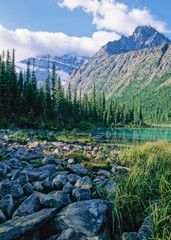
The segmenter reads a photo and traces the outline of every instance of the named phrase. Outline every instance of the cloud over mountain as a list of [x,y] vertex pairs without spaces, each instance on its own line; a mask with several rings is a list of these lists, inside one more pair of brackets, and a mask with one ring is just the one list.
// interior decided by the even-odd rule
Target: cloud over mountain
[[110,32],[100,31],[96,32],[90,37],[71,37],[61,32],[52,33],[48,32],[33,32],[26,29],[16,29],[15,31],[11,31],[1,25],[0,26],[0,51],[8,49],[16,48],[16,56],[17,60],[40,55],[44,55],[48,54],[52,55],[61,56],[65,54],[71,54],[79,56],[91,56],[99,50],[101,46],[105,44],[109,41],[114,40],[119,38],[119,35]]
[[114,31],[125,34],[131,34],[136,27],[140,25],[150,25],[156,29],[161,32],[169,32],[166,28],[166,23],[158,20],[151,14],[149,10],[145,8],[143,9],[134,8],[130,9],[126,4],[120,3],[115,0],[82,0],[59,0],[57,4],[61,7],[66,7],[72,10],[76,8],[81,8],[87,13],[93,15],[93,21],[92,23],[96,25],[97,29],[102,29]]

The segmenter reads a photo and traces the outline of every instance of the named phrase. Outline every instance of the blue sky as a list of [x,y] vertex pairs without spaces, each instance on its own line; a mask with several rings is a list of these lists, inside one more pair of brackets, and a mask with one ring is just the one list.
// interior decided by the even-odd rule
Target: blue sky
[[91,56],[109,41],[116,40],[123,34],[128,36],[132,33],[136,26],[141,25],[151,25],[171,39],[171,0],[86,0],[0,0],[0,51],[15,48],[17,59],[22,59],[28,57],[47,54],[56,55],[62,55],[68,53],[83,56]]

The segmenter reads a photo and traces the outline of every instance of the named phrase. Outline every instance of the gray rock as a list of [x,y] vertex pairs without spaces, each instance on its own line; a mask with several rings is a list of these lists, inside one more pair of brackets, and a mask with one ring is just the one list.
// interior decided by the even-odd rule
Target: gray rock
[[27,174],[22,172],[20,170],[15,173],[14,174],[11,179],[11,180],[15,180],[21,184],[21,186],[25,185],[29,180],[28,175]]
[[45,166],[39,167],[39,170],[45,171],[43,170],[49,170],[52,175],[55,171],[56,167],[56,165],[54,164],[46,164]]
[[138,240],[138,234],[135,232],[126,232],[122,234],[121,240]]
[[147,216],[144,221],[141,227],[138,231],[138,239],[141,240],[148,240],[152,238],[152,228],[153,224],[151,216]]
[[28,197],[29,196],[22,196],[24,197],[16,198],[13,199],[14,207],[15,211]]
[[72,196],[75,201],[79,201],[92,199],[91,198],[91,193],[90,189],[76,188],[77,189],[73,189],[72,192]]
[[69,182],[68,182],[64,185],[63,190],[64,192],[69,193],[74,189],[74,186]]
[[[54,196],[53,194],[49,195],[50,194],[45,194],[37,192],[35,192],[36,196],[38,196],[39,199],[42,206],[50,208],[56,208],[56,210],[58,210],[67,205],[66,202],[67,201],[62,201],[62,199],[56,197],[54,193]],[[68,199],[67,204],[68,203],[70,203],[70,199]],[[68,196],[66,197],[68,198]]]
[[64,230],[57,239],[58,240],[80,240],[80,239],[77,233],[71,228]]
[[69,164],[75,164],[75,163],[74,159],[68,159],[67,162]]
[[53,179],[52,184],[53,188],[57,190],[61,190],[64,186],[66,183],[66,176],[64,175],[58,175]]
[[108,199],[113,200],[114,200],[115,196],[116,196],[117,186],[116,182],[112,179],[110,180],[106,183],[105,184],[104,189],[108,194]]
[[57,165],[62,163],[58,160],[56,159],[55,159],[54,155],[49,155],[51,156],[46,156],[42,161],[43,164],[54,164]]
[[5,163],[1,162],[0,163],[0,180],[4,178],[6,176],[7,172],[7,167]]
[[110,176],[110,172],[105,170],[102,170],[102,169],[98,171],[97,174],[98,175],[104,175],[105,177],[109,177]]
[[62,191],[54,191],[50,193],[47,195],[53,197],[59,201],[61,201],[63,204],[63,206],[66,206],[70,204],[71,203],[71,199],[70,199],[68,194],[66,192]]
[[39,149],[40,148],[40,144],[37,140],[36,142],[32,142],[34,143],[30,142],[27,144],[28,149],[34,149],[32,150]]
[[13,158],[5,162],[12,168],[19,168],[21,165],[20,161],[16,158]]
[[91,189],[93,184],[92,180],[87,176],[84,177],[80,179],[76,182],[75,187],[80,188],[86,188]]
[[89,172],[88,169],[80,164],[71,164],[73,165],[69,165],[68,168],[74,173],[80,175],[85,175]]
[[24,194],[27,195],[31,195],[33,193],[34,189],[33,185],[30,183],[28,183],[23,186]]
[[2,198],[7,195],[10,194],[15,198],[22,197],[24,193],[23,189],[20,184],[16,181],[13,181],[5,180],[1,182],[0,187],[0,194],[1,198]]
[[82,238],[79,240],[110,240],[111,239],[110,236],[109,232],[107,228],[105,228],[105,230],[99,234],[93,237],[90,237]]
[[55,232],[61,232],[69,228],[69,227],[66,223],[63,218],[63,216],[59,216],[57,215],[56,219],[55,217],[53,221]]
[[52,190],[52,187],[51,182],[49,178],[50,177],[47,178],[43,181],[42,182],[43,190],[44,192],[48,192]]
[[6,218],[3,212],[2,211],[1,209],[0,212],[0,224],[6,221]]
[[26,155],[27,152],[25,148],[19,148],[15,154],[14,157],[20,159],[20,160],[23,159],[23,156]]
[[65,177],[67,177],[67,181],[71,182],[71,184],[75,185],[76,182],[80,179],[82,178],[78,175],[74,174],[70,174]]
[[28,197],[18,208],[15,212],[14,211],[13,217],[18,216],[24,216],[40,211],[41,205],[39,199],[37,195],[33,193],[33,194]]
[[58,219],[64,223],[60,226],[71,228],[74,229],[77,233],[82,234],[86,236],[91,237],[98,235],[102,228],[104,229],[108,227],[109,225],[108,221],[110,221],[110,217],[108,216],[109,212],[109,207],[108,207],[106,202],[102,200],[98,199],[94,199],[92,200],[82,201],[70,204],[65,208],[60,211],[56,216],[55,221],[58,221]]
[[29,178],[29,181],[32,182],[37,181],[41,181],[45,179],[51,175],[50,171],[48,170],[43,170],[35,169],[31,168],[33,169],[26,169],[22,171],[27,174]]
[[11,217],[14,206],[13,199],[11,195],[7,195],[1,200],[0,201],[0,209],[3,210],[4,213],[7,218]]
[[113,166],[111,170],[111,172],[115,174],[118,173],[122,173],[123,172],[124,173],[129,172],[132,170],[130,168],[121,166]]
[[100,186],[101,185],[106,183],[107,181],[106,177],[104,176],[100,176],[96,177],[93,181],[94,183]]
[[53,218],[54,215],[56,211],[56,209],[44,209],[40,211],[27,216],[20,217],[16,217],[4,223],[0,224],[0,239],[7,240],[17,240],[21,239],[25,240],[32,239],[36,239],[33,237],[39,230],[43,231],[43,226],[45,226],[48,221]]
[[43,192],[44,188],[43,186],[43,182],[41,181],[35,181],[37,182],[32,182],[32,184],[34,188],[35,191]]
[[65,177],[68,173],[68,171],[59,171],[55,172],[52,176],[51,174],[50,178],[51,183],[55,177],[59,175],[64,175]]
[[36,151],[38,152],[27,153],[21,157],[23,158],[21,159],[28,161],[34,159],[41,159],[45,157],[45,156],[42,152]]

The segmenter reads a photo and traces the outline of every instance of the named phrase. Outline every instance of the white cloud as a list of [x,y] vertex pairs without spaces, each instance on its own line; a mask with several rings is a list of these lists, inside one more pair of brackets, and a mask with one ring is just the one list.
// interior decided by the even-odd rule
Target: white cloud
[[143,9],[138,9],[134,8],[130,10],[127,5],[120,3],[115,0],[59,0],[57,4],[61,7],[66,7],[72,10],[76,8],[82,8],[86,12],[93,16],[93,24],[96,24],[97,29],[102,30],[102,29],[115,31],[119,33],[131,34],[138,25],[150,25],[156,29],[161,32],[169,32],[166,28],[166,23],[158,20],[151,14],[149,10],[145,8]]
[[95,53],[105,44],[109,41],[117,40],[119,37],[117,34],[109,32],[102,31],[96,32],[90,37],[71,37],[63,33],[59,32],[55,33],[43,32],[32,32],[26,29],[16,29],[15,31],[11,31],[7,29],[0,25],[0,52],[7,49],[12,50],[14,47],[16,51],[16,60],[20,60],[25,58],[38,56],[39,55],[43,55],[47,54],[59,56],[66,54],[74,54],[78,56],[91,56]]

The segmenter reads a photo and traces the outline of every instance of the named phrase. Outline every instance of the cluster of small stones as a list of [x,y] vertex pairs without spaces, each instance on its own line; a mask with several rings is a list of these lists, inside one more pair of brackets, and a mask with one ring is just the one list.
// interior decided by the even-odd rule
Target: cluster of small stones
[[[117,237],[112,235],[112,209],[113,205],[110,202],[99,199],[93,199],[92,194],[92,190],[94,186],[99,187],[103,185],[105,190],[108,194],[110,200],[114,200],[116,192],[117,186],[114,180],[114,176],[118,176],[119,171],[129,171],[130,169],[119,166],[111,166],[111,171],[107,171],[102,169],[95,172],[91,172],[85,167],[80,164],[76,163],[74,159],[69,159],[61,155],[62,153],[71,152],[76,149],[81,149],[85,150],[94,157],[103,146],[99,147],[94,145],[84,145],[81,143],[68,143],[60,141],[52,142],[35,142],[30,139],[26,145],[12,144],[9,137],[10,131],[6,131],[6,135],[0,138],[0,154],[2,151],[5,155],[0,163],[0,239],[7,240],[39,240],[108,240],[117,239]],[[148,239],[151,235],[151,220],[146,219],[138,233],[125,233],[119,238],[125,240],[133,240]],[[51,153],[49,156],[44,155],[47,151]],[[57,159],[60,153],[61,158]]]

